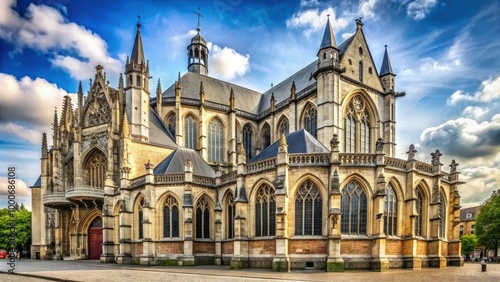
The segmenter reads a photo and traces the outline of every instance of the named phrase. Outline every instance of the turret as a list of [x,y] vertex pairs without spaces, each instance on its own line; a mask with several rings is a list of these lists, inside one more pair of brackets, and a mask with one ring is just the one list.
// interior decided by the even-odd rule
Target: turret
[[387,45],[385,45],[385,51],[380,71],[380,75],[379,76],[385,93],[387,93],[395,90],[395,80],[394,80],[396,75],[393,73],[392,68],[387,49]]
[[188,71],[191,72],[206,75],[208,74],[208,55],[209,51],[205,40],[200,33],[201,30],[200,25],[200,19],[201,15],[198,10],[198,13],[194,12],[198,15],[198,22],[197,33],[191,40],[191,44],[187,47],[188,55]]
[[324,68],[330,66],[338,66],[339,58],[339,50],[337,46],[333,31],[329,19],[329,14],[328,19],[325,28],[322,40],[317,54],[318,60],[318,69]]
[[125,98],[126,112],[130,125],[132,138],[138,140],[145,141],[149,141],[149,102],[150,98],[149,85],[149,62],[145,60],[143,47],[140,30],[141,28],[141,24],[137,22],[137,31],[130,59],[127,61],[125,73],[126,77]]
[[161,83],[160,78],[158,78],[158,82],[156,90],[156,111],[158,115],[158,116],[162,117],[161,109],[162,107],[162,94]]

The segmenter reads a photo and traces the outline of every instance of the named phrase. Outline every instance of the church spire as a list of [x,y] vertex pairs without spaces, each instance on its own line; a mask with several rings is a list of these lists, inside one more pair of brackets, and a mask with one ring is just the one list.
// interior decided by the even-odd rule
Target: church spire
[[200,33],[201,29],[200,24],[200,18],[204,16],[200,12],[200,8],[198,5],[198,12],[194,12],[198,17],[198,22],[197,33],[191,40],[191,44],[187,47],[188,53],[188,71],[191,72],[200,74],[204,75],[208,74],[208,55],[209,51],[205,40]]
[[337,48],[337,46],[335,38],[331,24],[330,25],[329,14],[328,16],[327,22],[326,24],[323,37],[319,50],[330,47]]
[[137,29],[136,35],[130,59],[136,64],[145,64],[144,53],[141,35],[140,30],[141,26],[140,21],[140,16],[138,16]]
[[384,55],[380,72],[380,76],[382,76],[388,74],[394,74],[392,68],[388,53],[387,49],[387,45],[385,45],[385,51]]

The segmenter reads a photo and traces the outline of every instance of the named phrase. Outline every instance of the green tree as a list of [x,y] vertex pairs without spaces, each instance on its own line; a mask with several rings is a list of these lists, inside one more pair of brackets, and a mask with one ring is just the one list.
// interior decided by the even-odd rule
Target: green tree
[[467,255],[468,255],[472,254],[477,246],[478,240],[476,236],[475,235],[472,235],[468,236],[463,236],[460,238],[462,243],[462,254]]
[[[31,231],[32,227],[31,222],[31,212],[25,209],[16,211],[13,213],[13,217],[11,217],[11,214],[7,208],[3,208],[5,209],[0,209],[0,249],[5,249],[14,248],[19,250],[28,249],[31,243]],[[11,229],[11,223],[14,222],[16,234],[14,235],[15,241],[15,245],[13,246],[9,245],[11,236],[12,238]]]
[[478,215],[476,219],[476,233],[478,240],[479,245],[483,246],[488,249],[495,251],[495,257],[498,257],[498,250],[500,243],[500,189],[493,192],[489,199],[484,202]]

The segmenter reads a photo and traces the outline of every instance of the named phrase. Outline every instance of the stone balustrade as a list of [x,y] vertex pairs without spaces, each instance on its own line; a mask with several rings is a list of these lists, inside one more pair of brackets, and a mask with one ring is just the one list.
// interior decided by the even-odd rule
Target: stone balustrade
[[103,199],[104,197],[104,189],[100,187],[88,186],[73,186],[66,189],[66,199]]
[[272,159],[268,159],[261,161],[257,162],[248,164],[246,165],[247,173],[252,173],[270,169],[274,169],[276,166],[276,158],[270,158]]
[[43,203],[45,206],[52,207],[64,205],[69,205],[69,201],[66,198],[66,193],[64,192],[50,192],[44,195],[43,196]]
[[323,166],[328,165],[330,164],[329,155],[330,154],[290,154],[289,157],[289,165],[292,166],[298,166],[307,165],[309,166],[314,165]]
[[360,153],[342,153],[338,155],[340,160],[341,165],[345,165],[364,166],[371,166],[375,165],[376,154]]

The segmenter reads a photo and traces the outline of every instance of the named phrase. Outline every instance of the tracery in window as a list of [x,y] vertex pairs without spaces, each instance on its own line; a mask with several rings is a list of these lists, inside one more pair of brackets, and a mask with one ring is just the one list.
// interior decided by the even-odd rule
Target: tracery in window
[[342,207],[341,230],[342,234],[357,235],[366,235],[367,217],[367,201],[365,193],[361,187],[354,181],[351,181],[342,191]]
[[206,196],[202,196],[198,202],[196,206],[196,238],[205,239],[210,239],[210,206],[208,201],[206,198]]
[[185,128],[185,133],[184,131],[185,139],[185,146],[186,148],[195,149],[197,148],[197,120],[191,115],[189,115],[185,120],[184,124]]
[[322,201],[319,189],[311,180],[307,180],[298,188],[295,200],[295,235],[322,235]]
[[209,124],[208,129],[208,160],[212,162],[224,162],[223,149],[223,145],[224,141],[223,134],[223,126],[221,122],[217,119],[213,119]]
[[176,129],[176,118],[175,114],[171,114],[168,118],[167,123],[167,128],[171,134],[171,135],[175,137]]
[[423,236],[423,200],[422,195],[420,189],[416,189],[416,207],[417,217],[415,217],[415,234],[418,236]]
[[163,238],[175,238],[179,237],[179,206],[177,200],[173,196],[169,195],[166,199],[163,209]]
[[85,165],[84,178],[87,185],[95,187],[104,187],[105,176],[106,170],[107,162],[106,158],[102,152],[96,149],[90,154]]
[[270,126],[267,124],[265,124],[262,131],[263,145],[264,145],[262,149],[267,148],[271,143],[271,133]]
[[386,186],[386,195],[384,201],[384,233],[388,235],[397,236],[397,200],[396,195],[394,189],[390,183]]
[[275,232],[276,202],[274,193],[274,189],[269,186],[270,185],[262,184],[257,192],[255,206],[255,236],[259,237],[262,236],[275,236]]
[[288,135],[289,131],[289,122],[287,118],[285,117],[283,117],[280,122],[278,126],[279,133],[279,137],[284,134],[285,136]]
[[371,149],[371,133],[370,122],[371,118],[365,102],[361,95],[356,95],[349,101],[344,118],[344,146],[345,152],[350,153],[358,152],[363,153],[370,153]]
[[247,125],[244,126],[243,131],[243,142],[245,149],[246,157],[248,161],[252,156],[252,141],[253,131],[251,126],[247,124]]
[[440,201],[438,213],[439,217],[438,226],[439,230],[438,234],[440,238],[444,238],[445,236],[445,200],[442,194],[440,194]]
[[312,136],[317,137],[317,113],[316,108],[311,105],[309,105],[306,110],[304,116],[304,122],[303,120],[304,125],[304,129],[308,131]]
[[230,239],[234,238],[234,220],[235,212],[234,201],[234,197],[232,193],[230,192],[227,197],[226,200],[226,219],[227,225],[226,223],[227,231],[226,229],[227,234],[227,238]]

